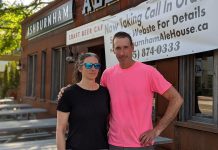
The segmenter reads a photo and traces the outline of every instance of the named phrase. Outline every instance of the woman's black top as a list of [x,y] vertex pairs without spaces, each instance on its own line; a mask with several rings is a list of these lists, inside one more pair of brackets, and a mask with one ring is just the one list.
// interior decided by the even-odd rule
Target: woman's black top
[[57,110],[64,112],[70,112],[68,121],[69,125],[69,130],[66,142],[66,149],[79,150],[89,150],[106,149],[108,148],[107,133],[107,123],[109,112],[110,98],[109,93],[107,89],[101,86],[96,90],[92,91],[86,90],[76,84],[67,88],[64,92],[62,96],[57,105]]

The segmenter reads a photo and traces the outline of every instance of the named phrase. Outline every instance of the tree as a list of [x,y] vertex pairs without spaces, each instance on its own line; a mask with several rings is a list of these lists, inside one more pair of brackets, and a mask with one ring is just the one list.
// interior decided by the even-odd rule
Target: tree
[[17,64],[18,66],[17,62],[13,61],[10,62],[6,65],[5,66],[4,74],[3,77],[0,77],[0,81],[2,81],[2,88],[0,92],[1,93],[0,97],[4,98],[6,95],[9,89],[10,90],[17,89],[17,88],[19,84],[19,75],[20,75],[18,70],[17,69]]
[[5,68],[3,78],[3,84],[1,92],[1,95],[0,95],[2,98],[5,97],[6,93],[7,92],[9,88],[8,87],[8,65],[5,65]]
[[9,72],[9,77],[8,81],[9,83],[9,87],[10,89],[14,89],[18,87],[19,81],[19,70],[18,72],[17,67],[18,63],[14,61],[13,61],[8,64],[8,65],[10,69]]
[[0,54],[12,54],[13,52],[14,51],[20,48],[21,40],[21,22],[26,18],[31,15],[45,6],[51,2],[46,2],[42,0],[33,0],[29,5],[25,5],[22,3],[14,3],[10,5],[5,3],[0,3]]

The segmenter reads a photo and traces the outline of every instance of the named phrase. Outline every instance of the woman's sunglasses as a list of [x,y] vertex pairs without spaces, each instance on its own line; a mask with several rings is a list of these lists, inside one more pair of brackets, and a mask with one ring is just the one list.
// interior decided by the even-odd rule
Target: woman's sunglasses
[[95,69],[100,69],[101,65],[100,63],[83,63],[83,65],[84,65],[86,69],[90,69],[94,66]]

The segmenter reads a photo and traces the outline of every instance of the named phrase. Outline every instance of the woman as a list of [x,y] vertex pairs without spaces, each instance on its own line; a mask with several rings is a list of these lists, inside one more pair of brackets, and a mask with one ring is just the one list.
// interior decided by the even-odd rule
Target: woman
[[[58,150],[72,149],[73,150],[87,150],[108,149],[107,136],[107,123],[109,111],[109,102],[110,98],[107,89],[101,86],[95,81],[99,71],[100,67],[99,61],[97,55],[93,53],[86,53],[79,56],[76,69],[77,69],[76,75],[79,75],[74,77],[81,79],[77,83],[66,88],[62,96],[58,102],[57,111],[57,123],[56,138],[57,146]],[[67,134],[67,138],[65,142],[65,134],[67,130],[69,124],[69,130]]]

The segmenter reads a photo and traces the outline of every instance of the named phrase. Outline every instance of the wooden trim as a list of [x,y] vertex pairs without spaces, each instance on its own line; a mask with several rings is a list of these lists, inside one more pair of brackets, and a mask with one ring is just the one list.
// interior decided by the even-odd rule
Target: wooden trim
[[191,120],[186,122],[181,122],[179,121],[175,122],[175,126],[180,127],[188,128],[201,131],[204,131],[217,134],[218,133],[218,129],[217,125],[205,123],[203,123],[192,121]]
[[0,60],[3,61],[19,61],[21,56],[19,55],[0,55]]

